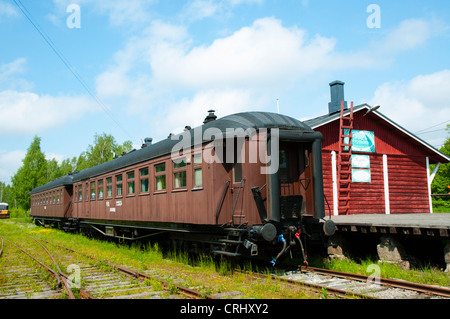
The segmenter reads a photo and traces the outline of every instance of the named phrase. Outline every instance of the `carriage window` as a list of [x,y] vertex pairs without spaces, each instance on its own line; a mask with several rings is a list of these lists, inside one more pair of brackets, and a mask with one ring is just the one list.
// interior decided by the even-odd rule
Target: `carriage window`
[[289,181],[288,166],[287,157],[288,159],[287,152],[284,150],[280,150],[279,155],[279,179],[282,181]]
[[106,179],[107,187],[107,197],[112,197],[112,177],[110,177]]
[[166,182],[165,167],[165,163],[161,163],[163,164],[155,165],[155,175],[156,173],[155,180],[156,184],[155,182],[156,191],[166,190]]
[[233,167],[233,175],[234,183],[240,183],[242,179],[242,163],[235,163]]
[[135,180],[134,182],[135,175],[134,171],[127,173],[127,180],[128,190],[127,194],[134,194],[135,192]]
[[148,168],[145,168],[140,170],[140,176],[141,192],[144,193],[149,191],[149,182],[148,175],[149,171]]
[[174,188],[181,188],[186,187],[186,171],[182,171],[180,172],[175,172],[174,175]]
[[182,188],[186,187],[186,159],[184,158],[173,162],[174,176],[174,183],[173,187],[176,188]]
[[104,195],[104,193],[103,180],[99,180],[98,183],[98,192],[99,196],[98,194],[99,199],[103,199]]
[[201,187],[202,185],[202,166],[201,168],[202,160],[202,156],[201,154],[198,154],[194,155],[194,187]]
[[78,192],[79,195],[78,200],[81,201],[82,201],[82,185],[79,185],[78,188],[79,189]]
[[60,202],[61,192],[59,189],[57,192],[57,202],[59,205]]
[[121,196],[122,194],[122,175],[117,175],[116,178],[116,196]]
[[91,182],[91,199],[95,199],[96,195],[96,184],[95,182]]

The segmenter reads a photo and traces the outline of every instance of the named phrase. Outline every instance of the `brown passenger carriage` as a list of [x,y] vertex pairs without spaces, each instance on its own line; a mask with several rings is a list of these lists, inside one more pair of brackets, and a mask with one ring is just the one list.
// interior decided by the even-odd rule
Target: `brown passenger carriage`
[[[243,253],[255,255],[266,246],[273,250],[276,242],[283,243],[282,253],[296,243],[305,232],[323,234],[323,222],[319,221],[325,217],[323,190],[321,151],[322,135],[299,121],[287,116],[263,112],[249,112],[231,115],[217,120],[205,120],[205,124],[154,144],[145,145],[139,150],[135,150],[111,161],[67,176],[32,191],[32,216],[41,223],[58,221],[65,229],[80,230],[87,234],[100,233],[107,236],[135,239],[154,235],[167,234],[172,241],[179,243],[196,242],[216,253],[235,256]],[[43,204],[41,198],[47,198],[48,193],[53,200],[53,194],[62,194],[61,203]],[[264,173],[271,165],[276,166],[275,155],[279,156],[279,169]],[[331,222],[326,224],[326,231],[329,235],[335,230]]]

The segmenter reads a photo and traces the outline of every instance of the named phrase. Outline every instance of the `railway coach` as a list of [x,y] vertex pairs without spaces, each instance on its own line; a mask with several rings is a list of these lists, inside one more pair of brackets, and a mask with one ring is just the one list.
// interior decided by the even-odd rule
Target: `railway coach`
[[217,120],[212,110],[202,125],[153,144],[149,138],[141,149],[132,151],[106,163],[65,176],[31,191],[31,214],[38,224],[56,224],[66,230],[80,231],[88,235],[101,234],[105,236],[132,239],[137,239],[157,235],[164,236],[176,246],[184,246],[226,256],[257,255],[262,251],[269,251],[273,264],[283,254],[296,246],[303,252],[302,240],[306,238],[320,239],[322,235],[333,235],[335,227],[331,220],[325,221],[321,152],[322,134],[314,131],[302,122],[287,116],[264,112],[249,112],[230,115]]
[[9,208],[8,210],[9,206],[7,203],[0,202],[0,219],[7,219],[10,217]]

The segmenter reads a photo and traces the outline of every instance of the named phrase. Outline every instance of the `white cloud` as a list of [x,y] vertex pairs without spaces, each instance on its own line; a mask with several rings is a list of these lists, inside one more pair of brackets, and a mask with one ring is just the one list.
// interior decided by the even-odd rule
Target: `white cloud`
[[0,92],[0,117],[2,120],[2,125],[0,125],[0,134],[8,134],[12,135],[25,134],[34,134],[39,133],[47,129],[63,125],[69,121],[75,120],[80,118],[87,112],[96,108],[92,101],[86,97],[81,96],[77,97],[63,96],[55,97],[47,95],[40,95],[30,92],[20,92],[12,90],[8,90]]
[[13,61],[9,63],[5,63],[0,65],[0,84],[3,88],[29,90],[34,86],[29,82],[16,76],[24,73],[26,68],[27,60],[24,58],[18,58]]
[[19,16],[19,12],[17,10],[13,5],[9,3],[4,1],[0,1],[0,21],[2,17],[15,17]]
[[154,81],[160,84],[181,86],[187,88],[224,87],[256,87],[276,85],[282,85],[305,76],[330,65],[330,55],[333,51],[335,43],[334,39],[316,36],[310,40],[305,31],[295,27],[287,28],[282,26],[281,21],[271,18],[257,19],[250,27],[244,27],[227,37],[218,39],[208,46],[199,46],[189,49],[177,43],[163,42],[155,46],[150,58]]
[[22,166],[22,161],[25,157],[27,151],[21,150],[16,150],[10,151],[0,150],[0,181],[5,182],[9,184],[11,180],[11,178],[18,169]]
[[431,22],[426,21],[422,19],[408,19],[401,22],[398,27],[391,31],[385,38],[381,48],[382,51],[394,52],[408,50],[412,49],[423,44],[431,37],[432,33],[433,26]]
[[[383,107],[379,110],[387,116],[413,133],[418,132],[418,136],[429,142],[431,144],[437,146],[443,143],[446,137],[445,124],[432,128],[429,128],[445,121],[450,121],[450,92],[448,88],[450,87],[450,70],[443,70],[435,73],[417,76],[408,81],[392,82],[387,82],[379,86],[376,90],[374,96],[370,101],[371,105],[379,104]],[[437,131],[423,134],[430,131]]]

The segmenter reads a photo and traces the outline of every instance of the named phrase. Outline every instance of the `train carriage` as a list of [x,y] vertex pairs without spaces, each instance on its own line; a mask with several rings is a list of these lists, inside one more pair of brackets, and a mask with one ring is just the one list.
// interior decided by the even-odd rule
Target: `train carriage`
[[0,202],[0,219],[6,219],[10,218],[9,207],[10,206],[6,203]]
[[[32,191],[32,217],[41,222],[59,219],[66,229],[78,229],[87,234],[100,233],[107,236],[134,239],[165,233],[174,243],[182,245],[193,242],[217,254],[236,256],[243,254],[256,255],[263,249],[275,249],[274,244],[279,242],[282,248],[277,257],[299,242],[306,231],[310,236],[334,233],[334,225],[331,221],[323,222],[325,215],[323,191],[321,147],[322,135],[299,121],[287,116],[264,112],[247,112],[227,116],[216,120],[213,112],[206,118],[203,125],[154,144],[147,144],[142,148],[100,165],[61,178]],[[64,194],[64,202],[57,205],[58,195]],[[58,208],[47,208],[49,200]]]

